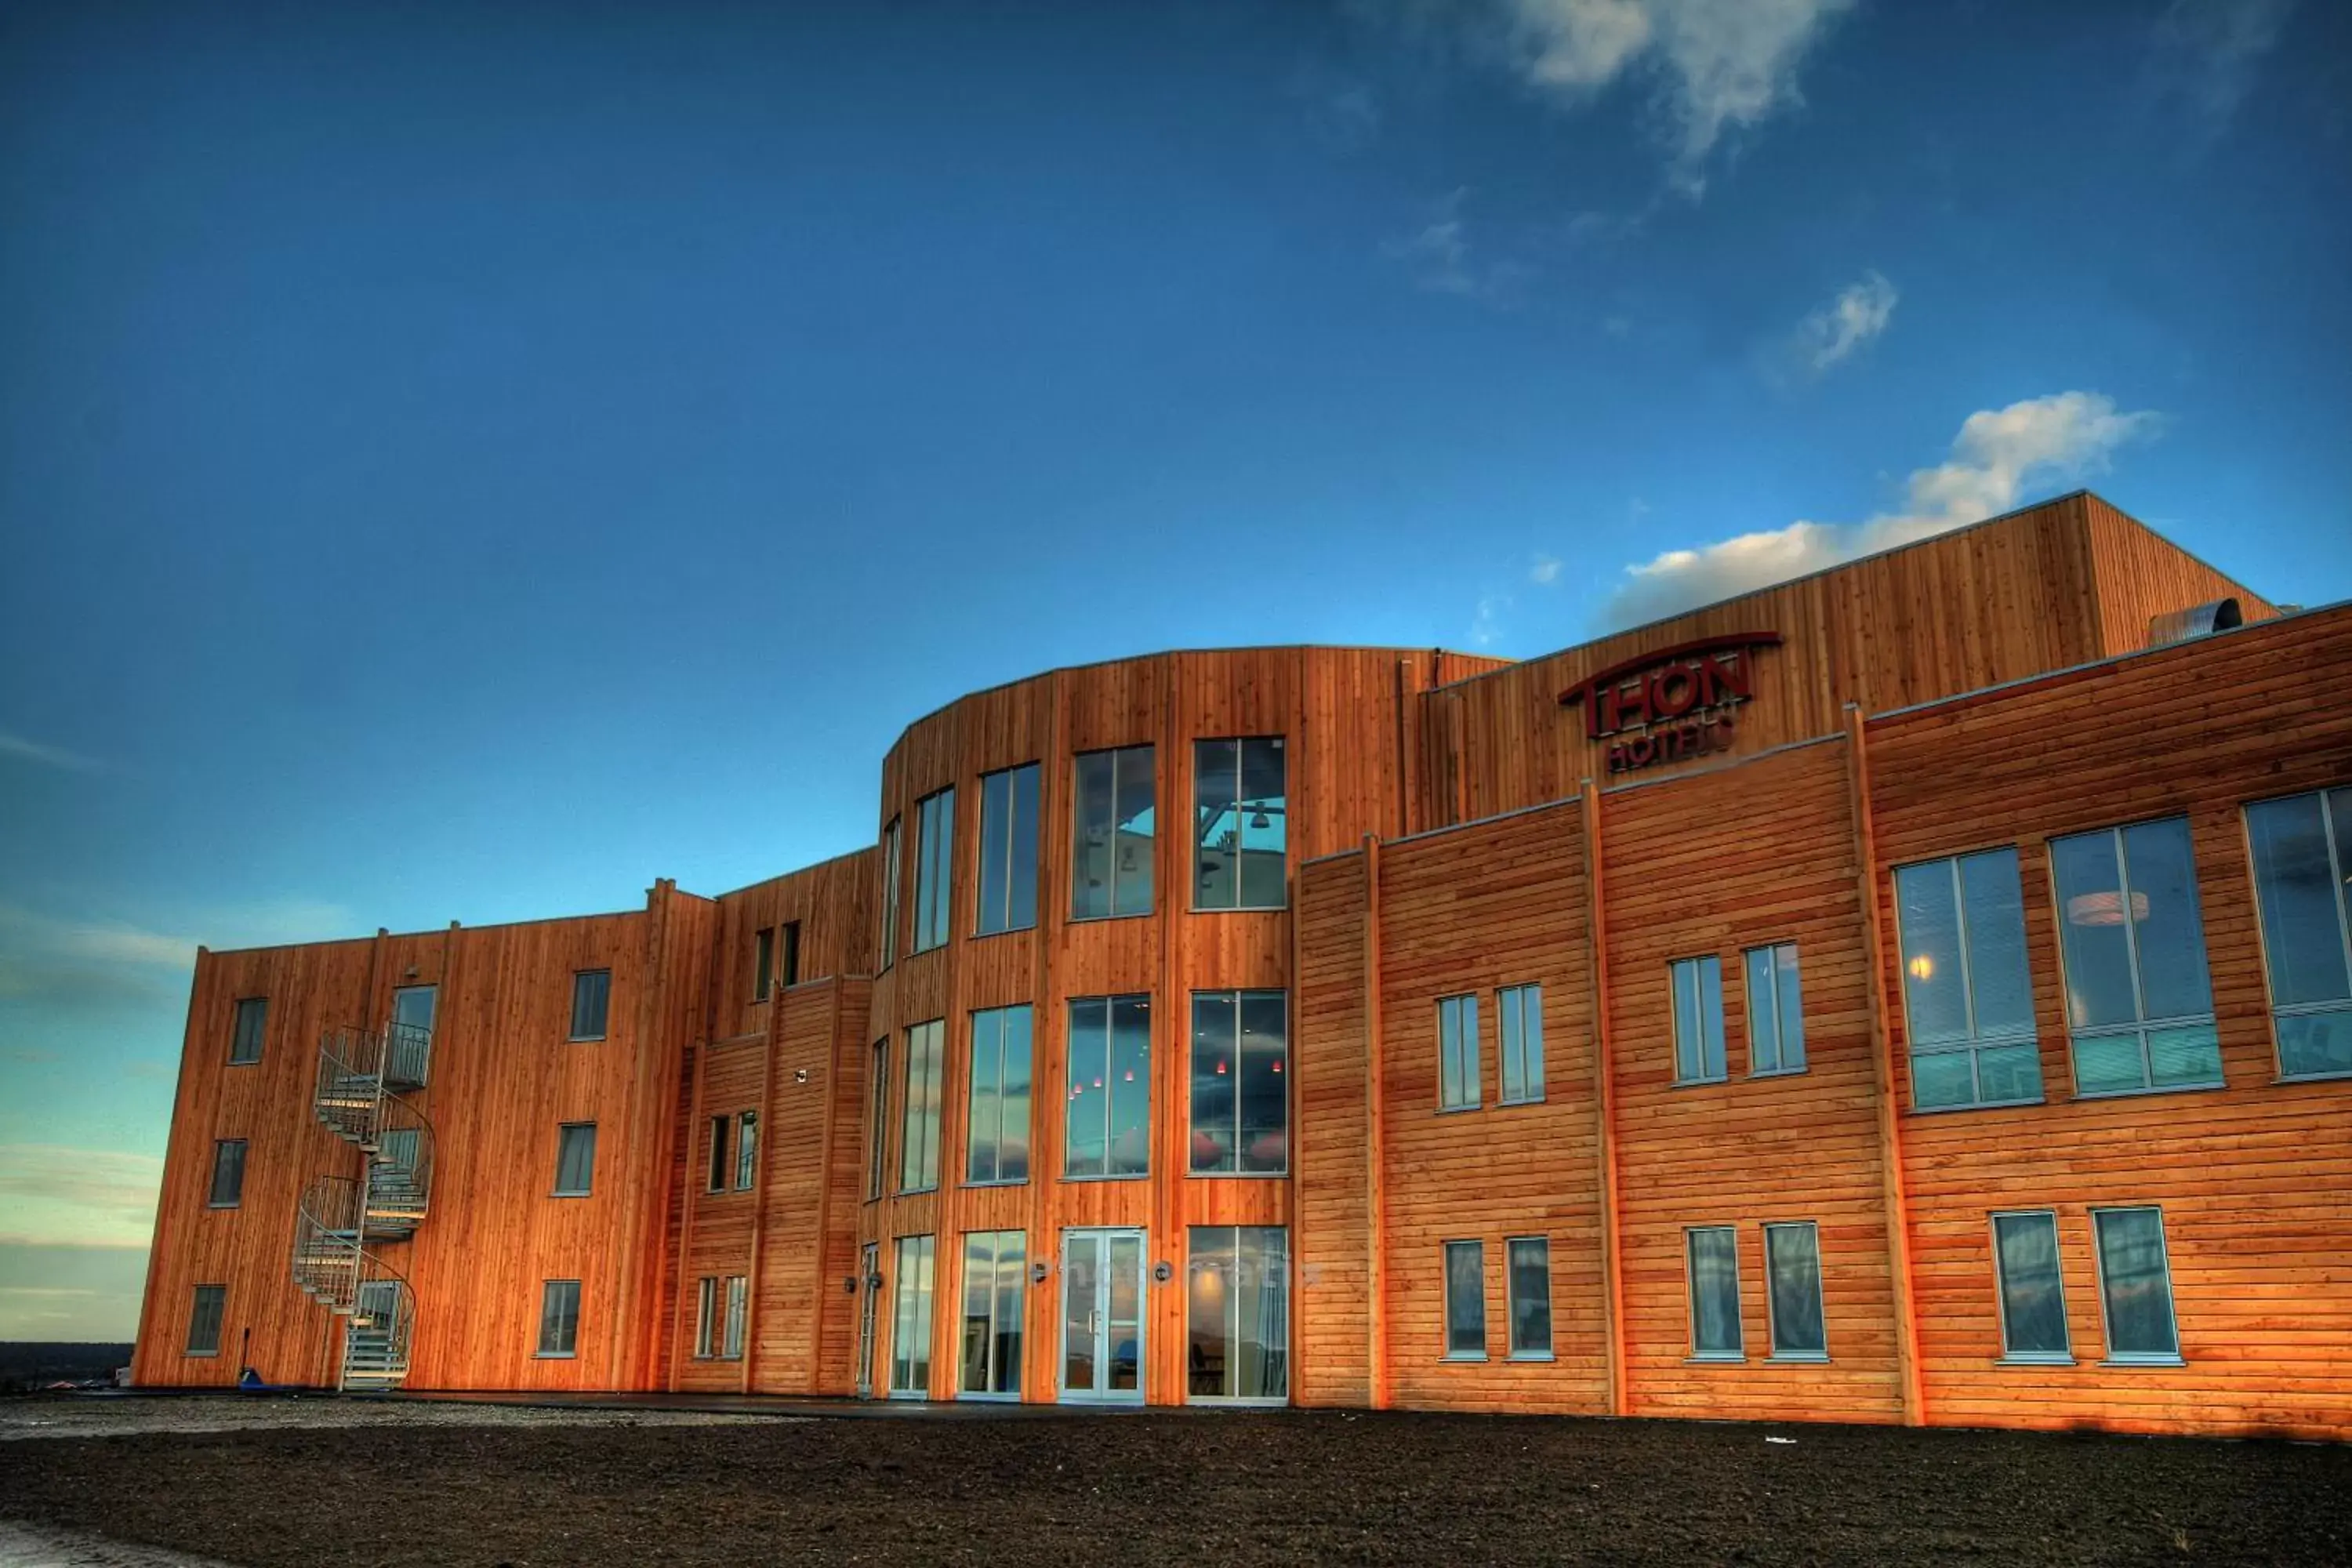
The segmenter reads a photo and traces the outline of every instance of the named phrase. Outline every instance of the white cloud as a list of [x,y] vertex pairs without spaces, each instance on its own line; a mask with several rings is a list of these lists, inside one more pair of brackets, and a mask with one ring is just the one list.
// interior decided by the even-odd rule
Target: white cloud
[[1412,235],[1382,243],[1382,255],[1407,267],[1420,289],[1494,304],[1515,303],[1533,269],[1511,260],[1486,262],[1475,258],[1461,209],[1469,193],[1466,187],[1454,190],[1438,205],[1429,223]]
[[2276,47],[2295,0],[2173,0],[2155,24],[2148,58],[2148,79],[2158,100],[2181,99],[2200,115],[2200,134],[2208,139],[2221,134],[2250,91],[2261,62]]
[[7,731],[0,731],[0,756],[13,757],[67,771],[93,771],[100,765],[96,761],[68,750],[37,742]]
[[1492,646],[1503,634],[1502,617],[1514,603],[1508,595],[1490,594],[1480,596],[1476,604],[1469,634],[1472,644],[1480,647]]
[[1628,569],[1603,612],[1610,626],[1636,625],[1966,525],[2016,507],[2029,484],[2102,471],[2118,447],[2158,432],[2163,416],[2152,412],[2120,412],[2104,394],[2070,391],[1970,414],[1953,442],[1950,460],[1910,474],[1902,507],[1850,526],[1801,520],[1779,530],[1748,533],[1697,547],[1670,551]]
[[1551,585],[1557,583],[1565,564],[1559,558],[1539,554],[1532,561],[1528,573],[1528,581],[1538,585]]
[[1789,357],[1805,373],[1820,375],[1886,331],[1900,296],[1892,283],[1874,268],[1801,320],[1789,343]]

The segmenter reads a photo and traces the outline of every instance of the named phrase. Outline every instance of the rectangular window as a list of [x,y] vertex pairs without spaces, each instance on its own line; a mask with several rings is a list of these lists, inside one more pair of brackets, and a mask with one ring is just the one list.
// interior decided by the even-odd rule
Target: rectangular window
[[191,1356],[213,1356],[218,1354],[222,1337],[226,1286],[215,1284],[195,1286],[184,1354]]
[[1915,1106],[1921,1109],[2036,1102],[2042,1095],[2016,850],[2005,847],[1897,868],[1895,886]]
[[426,1081],[432,1039],[437,1010],[437,984],[402,986],[394,990],[385,1076],[390,1085],[423,1086]]
[[1032,1094],[1033,1014],[1028,1005],[974,1012],[971,1016],[971,1050],[969,1083],[966,1183],[970,1184],[1018,1184],[1028,1179]]
[[1441,1110],[1473,1109],[1480,1104],[1482,1071],[1479,1039],[1477,999],[1474,994],[1439,998],[1438,1005],[1439,1032],[1441,1049]]
[[267,1017],[268,1001],[266,997],[239,998],[235,1005],[235,1019],[229,1065],[251,1065],[261,1061]]
[[923,1235],[898,1237],[890,1372],[888,1389],[892,1396],[921,1398],[928,1396],[931,1344],[934,1258],[934,1236]]
[[1793,942],[1748,949],[1744,954],[1751,1077],[1803,1072],[1806,1063],[1800,986],[1798,947]]
[[781,988],[789,988],[800,984],[800,922],[792,921],[780,926],[780,953],[777,984]]
[[592,1194],[597,1124],[591,1122],[560,1124],[554,1193],[555,1196],[586,1196]]
[[1515,1237],[1507,1239],[1507,1280],[1509,1313],[1509,1353],[1513,1359],[1549,1360],[1552,1355],[1551,1305],[1548,1237]]
[[868,1098],[869,1101],[867,1144],[869,1160],[867,1200],[877,1200],[884,1194],[888,1109],[888,1054],[887,1038],[876,1040],[871,1052]]
[[233,1208],[240,1206],[247,1142],[241,1140],[216,1140],[208,1205],[212,1208]]
[[727,1277],[725,1280],[725,1312],[723,1332],[719,1353],[720,1359],[741,1360],[744,1352],[748,1297],[747,1277]]
[[732,1167],[730,1149],[732,1117],[725,1115],[709,1117],[709,1140],[707,1191],[716,1193],[727,1189]]
[[1195,742],[1195,910],[1281,909],[1286,903],[1285,751],[1282,737],[1202,740]]
[[1152,907],[1156,824],[1151,744],[1080,754],[1075,761],[1071,920],[1149,915]]
[[930,795],[918,804],[917,874],[915,928],[909,952],[923,952],[941,945],[948,941],[952,864],[954,790],[950,787]]
[[1671,961],[1670,973],[1676,1085],[1722,1081],[1727,1076],[1719,958],[1712,955]]
[[736,1152],[733,1184],[736,1191],[748,1191],[755,1185],[758,1169],[759,1118],[756,1111],[745,1110],[737,1119]]
[[2352,917],[2347,911],[2352,895],[2352,786],[2250,805],[2245,809],[2281,1077],[2298,1078],[2352,1074]]
[[607,1031],[611,974],[609,969],[575,972],[568,1040],[578,1042],[604,1040]]
[[1281,1175],[1287,1172],[1286,993],[1282,991],[1231,991],[1193,994],[1190,1159],[1192,1173],[1207,1174]]
[[1690,1305],[1692,1359],[1734,1361],[1745,1359],[1740,1313],[1736,1235],[1732,1226],[1692,1227],[1685,1231]]
[[1287,1231],[1280,1226],[1193,1226],[1189,1231],[1187,1330],[1188,1398],[1194,1402],[1282,1403],[1287,1401],[1288,1300]]
[[2056,1217],[2051,1210],[1992,1215],[1993,1238],[2004,1358],[2010,1361],[2063,1363],[2073,1362],[2063,1294]]
[[1763,1226],[1771,1353],[1773,1360],[1827,1360],[1823,1300],[1817,1226],[1811,1222],[1770,1223]]
[[772,990],[773,957],[773,928],[761,928],[755,932],[754,944],[752,988],[753,1003],[766,1002]]
[[980,936],[1031,928],[1036,923],[1036,884],[1038,867],[1039,767],[1034,763],[982,775],[979,909],[975,930]]
[[1483,1242],[1472,1240],[1444,1242],[1444,1307],[1446,1331],[1445,1359],[1484,1361],[1486,1357],[1484,1286]]
[[883,882],[878,952],[878,971],[887,971],[895,960],[898,932],[902,879],[900,819],[894,816],[885,829],[883,842]]
[[714,1355],[718,1331],[718,1279],[704,1276],[698,1282],[698,1307],[695,1356],[699,1359],[709,1359]]
[[1150,999],[1147,994],[1073,999],[1069,1005],[1065,1178],[1138,1177],[1149,1173],[1149,1130]]
[[1499,988],[1496,994],[1501,1045],[1502,1105],[1541,1101],[1545,1091],[1541,989],[1535,984]]
[[902,1194],[929,1191],[938,1185],[940,1164],[940,1088],[943,1071],[943,1022],[933,1020],[910,1026],[907,1031],[906,1079],[901,1106],[900,1168],[898,1191]]
[[2223,1085],[2188,820],[2177,817],[2053,839],[2050,846],[2058,910],[2067,1011],[2077,1094],[2091,1095]]
[[959,1392],[964,1398],[1019,1397],[1022,1384],[1023,1306],[1025,1285],[1025,1236],[1021,1230],[968,1233],[964,1238],[961,1332]]
[[2161,1210],[2150,1206],[2092,1210],[2109,1362],[2175,1363],[2180,1360]]
[[581,1281],[574,1279],[545,1280],[537,1353],[540,1357],[566,1358],[575,1356],[581,1297]]

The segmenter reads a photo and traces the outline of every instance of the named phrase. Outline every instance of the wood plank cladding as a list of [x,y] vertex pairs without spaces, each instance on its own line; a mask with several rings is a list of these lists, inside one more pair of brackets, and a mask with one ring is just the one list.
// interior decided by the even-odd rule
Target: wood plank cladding
[[1367,1038],[1367,858],[1357,853],[1303,865],[1297,879],[1297,917],[1301,936],[1295,976],[1296,1011],[1293,1048],[1297,1072],[1295,1139],[1298,1174],[1295,1184],[1294,1232],[1297,1289],[1293,1317],[1297,1362],[1293,1397],[1301,1405],[1361,1406],[1373,1404],[1370,1307],[1372,1262],[1369,1161],[1372,1153]]

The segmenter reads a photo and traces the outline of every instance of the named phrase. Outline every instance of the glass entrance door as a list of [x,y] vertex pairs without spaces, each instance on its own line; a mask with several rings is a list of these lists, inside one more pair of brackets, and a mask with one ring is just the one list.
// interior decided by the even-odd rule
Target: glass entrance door
[[1066,1402],[1142,1402],[1144,1231],[1123,1229],[1075,1229],[1065,1232],[1062,1265],[1063,1289],[1061,1399]]
[[878,1268],[878,1242],[867,1242],[862,1247],[859,1285],[860,1306],[856,1346],[856,1396],[864,1400],[873,1398],[873,1373],[877,1306],[881,1279]]

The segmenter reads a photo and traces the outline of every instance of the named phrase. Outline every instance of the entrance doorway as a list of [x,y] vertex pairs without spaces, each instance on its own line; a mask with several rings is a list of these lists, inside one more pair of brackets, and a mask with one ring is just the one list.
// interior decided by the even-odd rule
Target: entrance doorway
[[1060,1397],[1064,1402],[1142,1403],[1143,1317],[1145,1234],[1139,1228],[1071,1229],[1064,1233],[1062,1265],[1063,1292]]

